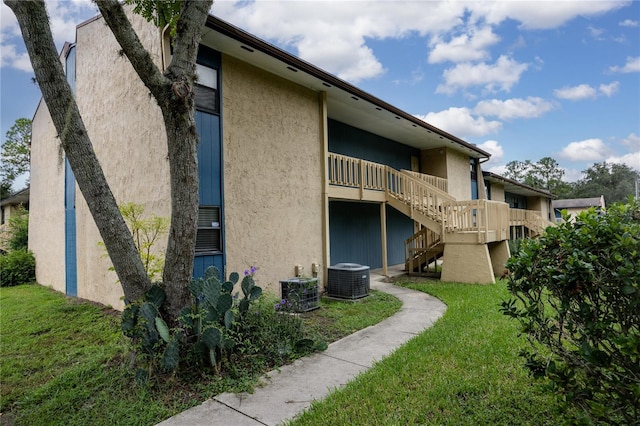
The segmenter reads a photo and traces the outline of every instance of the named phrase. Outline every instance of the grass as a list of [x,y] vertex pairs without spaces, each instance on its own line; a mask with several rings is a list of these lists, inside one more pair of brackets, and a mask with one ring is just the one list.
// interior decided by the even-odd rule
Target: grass
[[[129,358],[127,340],[121,335],[119,313],[91,303],[68,298],[61,294],[37,285],[23,285],[0,289],[0,408],[0,424],[77,425],[152,425],[222,392],[250,390],[263,371],[256,370],[220,376],[200,374],[184,378],[173,377],[144,388],[136,387],[132,371],[128,368]],[[323,300],[320,309],[302,315],[312,332],[321,335],[330,342],[356,330],[376,323],[397,311],[400,306],[399,300],[382,293],[372,292],[371,296],[360,302],[336,302]]]
[[425,331],[340,390],[333,393],[325,400],[313,404],[310,410],[291,424],[296,425],[351,425],[364,424],[387,425],[554,425],[567,423],[569,418],[555,398],[539,384],[533,383],[523,366],[523,359],[517,354],[527,343],[518,336],[517,324],[498,312],[500,302],[509,298],[504,282],[485,286],[433,282],[417,283],[405,282],[406,286],[435,295],[449,305],[445,315],[431,328]]

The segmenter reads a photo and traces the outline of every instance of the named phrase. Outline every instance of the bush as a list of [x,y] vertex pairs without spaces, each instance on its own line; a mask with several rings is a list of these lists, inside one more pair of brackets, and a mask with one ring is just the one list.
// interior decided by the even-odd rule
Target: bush
[[581,407],[589,420],[615,424],[640,424],[640,201],[630,201],[626,204],[615,204],[604,213],[593,210],[579,214],[574,223],[568,221],[548,229],[540,238],[523,242],[518,253],[509,260],[507,267],[510,272],[508,287],[515,299],[503,303],[503,313],[517,319],[533,348],[522,354],[526,359],[526,365],[535,377],[547,377],[552,388],[568,402]]
[[35,259],[32,252],[25,249],[14,250],[0,256],[0,285],[1,287],[18,285],[35,281]]
[[28,250],[28,219],[29,221],[28,211],[21,205],[18,210],[8,219],[7,230],[8,237],[6,243],[9,251],[16,250]]

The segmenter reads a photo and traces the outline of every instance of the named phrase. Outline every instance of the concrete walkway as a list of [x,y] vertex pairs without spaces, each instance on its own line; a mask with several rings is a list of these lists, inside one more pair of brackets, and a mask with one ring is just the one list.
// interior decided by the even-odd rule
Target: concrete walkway
[[403,305],[400,311],[378,324],[359,331],[329,345],[326,351],[310,355],[265,375],[261,381],[263,385],[257,386],[252,394],[236,394],[224,393],[162,422],[161,426],[194,425],[232,425],[237,426],[276,425],[293,418],[311,405],[312,401],[322,399],[335,389],[341,387],[413,337],[432,325],[446,311],[446,305],[437,299],[424,293],[384,283],[371,271],[371,288],[392,294],[401,300]]

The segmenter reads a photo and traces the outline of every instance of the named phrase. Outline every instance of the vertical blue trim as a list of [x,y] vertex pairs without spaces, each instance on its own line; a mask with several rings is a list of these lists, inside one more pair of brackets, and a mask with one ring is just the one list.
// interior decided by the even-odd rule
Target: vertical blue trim
[[[76,192],[75,188],[76,184],[75,176],[67,159],[65,157],[65,176],[64,174],[65,186],[64,204],[65,210],[65,290],[67,295],[73,296],[77,296],[77,248],[76,215],[75,206]],[[76,72],[76,48],[74,44],[69,50],[66,60],[66,78],[75,96],[76,88],[76,83],[75,78]]]
[[65,282],[66,294],[70,296],[77,296],[77,269],[76,224],[75,199],[75,178],[67,159],[65,159],[65,195],[64,199],[65,205]]
[[201,45],[199,49],[197,63],[209,67],[217,69],[219,106],[218,114],[212,114],[201,111],[196,111],[196,125],[200,140],[198,147],[198,157],[199,191],[200,205],[220,206],[221,222],[221,253],[198,255],[194,257],[193,275],[195,278],[203,276],[206,269],[210,266],[216,266],[224,277],[225,273],[226,258],[225,251],[225,214],[223,192],[223,175],[222,123],[221,121],[223,106],[221,75],[221,53]]

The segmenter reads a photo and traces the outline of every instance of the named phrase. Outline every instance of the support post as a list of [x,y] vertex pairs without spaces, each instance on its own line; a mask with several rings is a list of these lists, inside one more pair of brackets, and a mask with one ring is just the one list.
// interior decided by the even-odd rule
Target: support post
[[380,203],[380,209],[381,231],[382,259],[383,275],[388,276],[387,245],[386,219],[386,203]]

